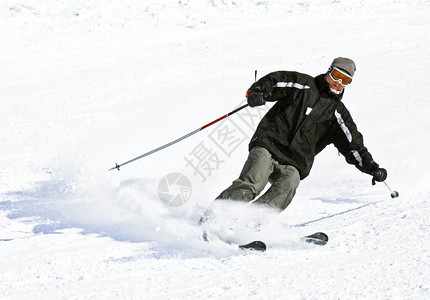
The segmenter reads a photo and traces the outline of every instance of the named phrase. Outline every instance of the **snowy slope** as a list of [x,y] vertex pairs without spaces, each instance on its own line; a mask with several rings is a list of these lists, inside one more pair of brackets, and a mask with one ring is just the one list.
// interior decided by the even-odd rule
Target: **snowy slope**
[[[192,0],[163,3],[159,1],[7,1],[0,2],[0,140],[0,299],[193,299],[197,298],[314,299],[387,298],[428,299],[430,295],[429,212],[430,185],[428,148],[430,123],[428,117],[427,80],[430,76],[430,1],[382,0],[320,1]],[[265,253],[244,253],[229,245],[218,242],[210,244],[201,241],[201,229],[195,225],[203,209],[238,176],[247,154],[247,144],[259,119],[268,108],[248,109],[169,148],[123,167],[120,172],[108,169],[197,129],[243,104],[245,91],[254,80],[254,69],[260,77],[274,70],[295,70],[315,76],[326,71],[333,58],[339,56],[350,57],[357,62],[357,73],[343,100],[365,138],[365,144],[377,162],[389,172],[387,184],[401,194],[399,198],[391,199],[389,190],[382,184],[371,186],[369,177],[347,164],[334,147],[328,147],[317,158],[311,175],[301,183],[294,202],[280,215],[241,206],[223,212],[219,222],[230,226],[235,217],[245,222],[264,219],[262,231],[255,233],[240,225],[232,232],[221,232],[237,242],[260,238],[270,246]],[[173,173],[181,174],[190,180],[186,204],[176,207],[167,206],[160,200],[163,178]],[[330,237],[329,245],[321,248],[303,244],[299,237],[317,231],[325,231]],[[175,195],[185,192],[172,184],[170,194]]]

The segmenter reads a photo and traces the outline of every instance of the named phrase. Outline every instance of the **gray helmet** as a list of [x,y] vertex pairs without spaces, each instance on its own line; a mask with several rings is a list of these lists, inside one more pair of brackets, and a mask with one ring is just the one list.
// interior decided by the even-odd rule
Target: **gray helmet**
[[354,76],[354,73],[356,69],[356,67],[355,62],[348,58],[339,57],[334,59],[330,67],[336,67],[346,72],[351,76]]

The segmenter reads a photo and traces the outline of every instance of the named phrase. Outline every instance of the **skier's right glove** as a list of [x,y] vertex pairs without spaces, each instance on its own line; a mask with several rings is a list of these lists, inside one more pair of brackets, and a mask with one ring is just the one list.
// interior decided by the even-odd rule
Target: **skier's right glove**
[[263,105],[266,103],[266,98],[270,97],[270,93],[264,91],[262,87],[257,83],[254,83],[249,89],[246,94],[247,100],[249,106],[252,107]]
[[373,178],[372,179],[372,185],[375,185],[376,183],[376,181],[381,182],[385,181],[387,177],[387,171],[383,168],[379,168],[379,167],[373,171],[372,174]]

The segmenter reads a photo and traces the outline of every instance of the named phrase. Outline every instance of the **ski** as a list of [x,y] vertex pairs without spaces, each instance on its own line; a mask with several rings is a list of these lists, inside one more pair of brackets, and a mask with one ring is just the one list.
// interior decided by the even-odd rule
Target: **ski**
[[306,236],[302,238],[305,242],[314,244],[322,246],[328,243],[328,235],[322,232],[318,232],[311,235],[307,236]]
[[253,242],[246,244],[237,246],[243,250],[247,250],[262,251],[262,252],[266,251],[266,247],[267,248],[265,243],[261,241],[253,241]]
[[[301,239],[305,241],[305,242],[321,246],[325,245],[328,241],[328,235],[322,232],[316,232],[316,233],[306,236]],[[254,241],[248,244],[240,245],[239,244],[239,248],[245,250],[266,251],[267,247],[265,243],[261,241]]]
[[[328,235],[322,232],[316,232],[316,233],[306,236],[302,237],[301,240],[308,243],[314,244],[319,246],[323,246],[327,244],[328,240]],[[238,248],[244,250],[249,250],[260,251],[264,252],[267,248],[266,244],[262,241],[254,241],[247,244],[238,245]],[[209,238],[207,230],[203,230],[202,239],[206,242],[210,242],[211,239]],[[224,240],[225,243],[230,244],[232,243],[225,241]]]

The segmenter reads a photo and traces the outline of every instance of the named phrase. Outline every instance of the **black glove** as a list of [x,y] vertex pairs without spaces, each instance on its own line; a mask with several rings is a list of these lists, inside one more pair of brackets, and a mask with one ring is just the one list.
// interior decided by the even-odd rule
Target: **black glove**
[[372,179],[372,185],[375,185],[376,183],[376,181],[381,182],[385,181],[387,177],[387,171],[383,168],[379,168],[379,167],[373,171],[372,174],[373,178]]
[[262,87],[256,83],[254,83],[249,89],[246,94],[248,104],[252,107],[263,105],[266,103],[266,99],[271,96],[269,92],[264,91]]

